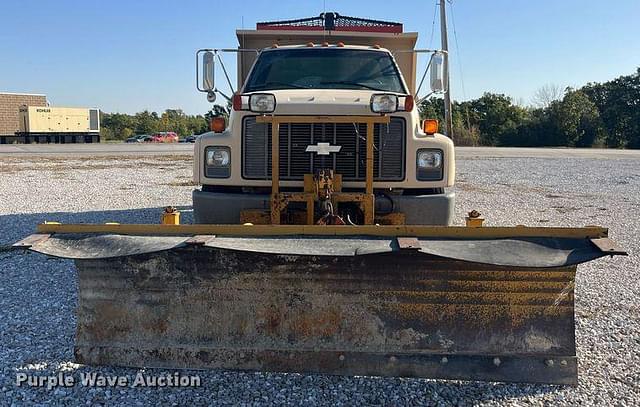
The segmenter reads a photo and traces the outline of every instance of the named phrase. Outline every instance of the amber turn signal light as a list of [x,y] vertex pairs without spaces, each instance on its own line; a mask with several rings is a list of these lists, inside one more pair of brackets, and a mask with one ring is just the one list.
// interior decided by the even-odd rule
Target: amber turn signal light
[[225,118],[221,117],[214,117],[210,122],[210,130],[216,133],[221,133],[225,130],[226,126],[226,122]]
[[438,132],[438,120],[432,119],[427,119],[423,121],[423,130],[425,134],[432,135]]

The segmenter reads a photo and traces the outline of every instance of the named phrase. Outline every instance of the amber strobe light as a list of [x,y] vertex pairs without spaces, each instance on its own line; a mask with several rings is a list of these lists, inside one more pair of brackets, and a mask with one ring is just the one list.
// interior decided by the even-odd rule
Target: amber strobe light
[[210,124],[210,130],[216,133],[220,133],[224,131],[226,127],[226,120],[222,117],[215,117],[211,119]]
[[431,135],[437,133],[438,129],[438,120],[432,119],[427,119],[423,121],[423,130],[426,134]]

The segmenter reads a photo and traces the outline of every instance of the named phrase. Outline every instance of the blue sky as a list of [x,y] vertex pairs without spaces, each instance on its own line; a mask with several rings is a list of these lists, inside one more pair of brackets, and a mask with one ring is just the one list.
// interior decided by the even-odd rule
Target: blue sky
[[[254,28],[257,21],[262,21],[315,16],[325,9],[347,15],[403,22],[406,30],[420,32],[419,46],[439,45],[438,26],[433,43],[429,44],[436,0],[409,1],[367,0],[352,1],[322,0],[306,1],[294,0],[233,2],[212,0],[200,1],[120,1],[22,0],[4,2],[0,19],[0,91],[45,93],[54,106],[94,106],[108,112],[134,112],[147,109],[161,111],[167,108],[181,108],[189,113],[204,113],[210,106],[194,86],[194,50],[203,47],[236,47],[235,28]],[[450,18],[450,46],[452,50],[452,87],[454,98],[458,100],[478,97],[485,91],[505,93],[525,104],[529,103],[535,90],[548,83],[578,87],[590,81],[604,81],[620,75],[633,73],[640,64],[640,0],[620,0],[613,2],[598,0],[453,0]],[[457,53],[451,17],[454,21],[460,49]]]

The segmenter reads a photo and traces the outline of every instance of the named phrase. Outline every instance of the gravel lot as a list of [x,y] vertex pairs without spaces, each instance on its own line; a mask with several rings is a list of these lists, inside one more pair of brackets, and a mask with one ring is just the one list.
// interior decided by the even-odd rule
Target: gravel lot
[[[163,403],[181,405],[227,404],[363,404],[490,405],[559,404],[638,405],[640,398],[640,278],[640,234],[638,218],[640,211],[640,161],[636,158],[607,159],[569,158],[463,158],[458,161],[457,219],[462,220],[465,212],[475,208],[484,214],[490,225],[512,225],[516,224],[577,226],[595,224],[610,227],[610,236],[632,254],[628,258],[601,259],[579,267],[576,292],[577,337],[580,375],[579,387],[436,381],[430,380],[210,371],[182,372],[200,375],[203,387],[193,389],[91,388],[80,386],[50,390],[15,386],[17,372],[51,376],[60,372],[136,375],[136,369],[79,366],[71,362],[75,324],[76,275],[71,261],[48,259],[40,255],[0,251],[0,368],[0,405],[46,404],[89,405],[142,405]],[[95,159],[77,156],[66,159],[46,157],[0,156],[0,245],[7,245],[33,232],[35,224],[47,220],[66,222],[157,222],[162,205],[178,205],[189,223],[191,192],[191,166],[189,155],[159,155],[121,158],[102,156]],[[152,371],[155,375],[172,372]]]

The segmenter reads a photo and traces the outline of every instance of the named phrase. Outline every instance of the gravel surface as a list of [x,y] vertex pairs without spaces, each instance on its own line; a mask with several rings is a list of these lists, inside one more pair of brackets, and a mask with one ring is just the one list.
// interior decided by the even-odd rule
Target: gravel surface
[[[16,374],[54,375],[66,371],[78,378],[82,372],[127,376],[132,380],[139,371],[135,369],[79,366],[73,363],[73,339],[75,326],[76,276],[72,262],[36,255],[0,251],[0,405],[126,405],[276,404],[479,405],[572,404],[637,405],[640,398],[640,306],[639,261],[640,163],[635,159],[609,159],[479,158],[458,160],[457,208],[456,219],[462,220],[465,212],[476,208],[485,215],[488,225],[536,225],[577,226],[595,224],[609,227],[611,237],[632,254],[628,258],[601,259],[579,267],[576,292],[577,335],[580,381],[578,387],[334,376],[213,371],[181,372],[200,375],[202,387],[185,389],[73,387],[52,389],[15,386]],[[190,222],[191,166],[188,155],[144,157],[73,157],[65,160],[56,158],[0,157],[0,245],[7,245],[33,232],[35,225],[43,221],[157,223],[161,207],[170,203],[182,209],[184,222]],[[174,372],[154,370],[145,372],[157,376]]]

